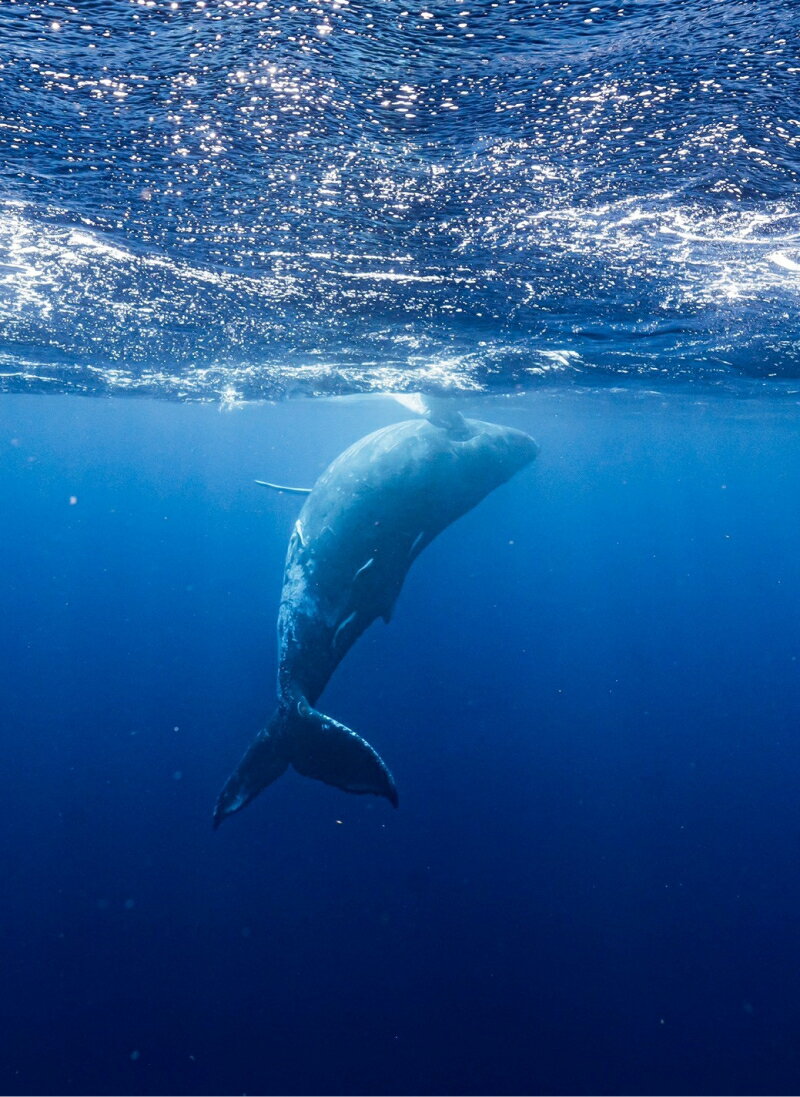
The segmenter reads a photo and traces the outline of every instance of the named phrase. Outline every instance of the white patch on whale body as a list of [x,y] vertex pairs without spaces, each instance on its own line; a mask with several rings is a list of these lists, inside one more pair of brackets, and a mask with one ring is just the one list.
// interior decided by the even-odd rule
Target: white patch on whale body
[[340,623],[335,632],[332,641],[332,646],[335,650],[338,640],[343,632],[355,619],[357,615],[356,611],[353,611]]
[[354,580],[356,579],[370,568],[374,563],[374,557],[370,557],[356,572],[354,576]]
[[282,598],[279,610],[278,619],[280,642],[280,659],[284,659],[292,643],[299,642],[296,625],[300,618],[313,619],[319,615],[319,607],[309,588],[307,577],[302,565],[294,559],[286,568]]

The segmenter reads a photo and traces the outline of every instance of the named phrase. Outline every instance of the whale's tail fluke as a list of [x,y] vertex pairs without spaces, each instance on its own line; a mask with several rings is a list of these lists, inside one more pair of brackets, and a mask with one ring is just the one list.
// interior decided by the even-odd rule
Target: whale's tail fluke
[[290,764],[302,775],[317,779],[351,793],[381,795],[398,807],[398,796],[392,775],[378,753],[362,738],[344,725],[317,711],[303,699],[279,706],[267,728],[259,732],[236,769],[226,783],[218,799],[214,815],[215,829],[227,817],[242,809],[266,787],[283,774]]

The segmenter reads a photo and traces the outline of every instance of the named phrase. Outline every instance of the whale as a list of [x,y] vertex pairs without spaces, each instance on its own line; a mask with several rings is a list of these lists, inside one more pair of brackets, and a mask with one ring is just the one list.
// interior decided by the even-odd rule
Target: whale
[[398,807],[398,795],[393,775],[377,751],[357,733],[315,707],[335,668],[362,634],[379,617],[388,623],[409,568],[427,545],[447,527],[533,461],[539,451],[534,439],[519,429],[429,410],[425,418],[399,421],[358,440],[332,462],[310,490],[257,481],[267,488],[306,496],[288,543],[278,619],[277,707],[267,725],[260,730],[219,794],[214,814],[214,827],[244,807],[289,768],[349,793],[378,795]]

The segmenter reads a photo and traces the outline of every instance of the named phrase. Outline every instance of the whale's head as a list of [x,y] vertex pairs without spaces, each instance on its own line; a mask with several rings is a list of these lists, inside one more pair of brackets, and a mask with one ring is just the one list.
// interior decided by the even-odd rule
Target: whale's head
[[[433,462],[426,487],[431,499],[437,498],[437,507],[443,507],[446,513],[456,515],[465,513],[486,496],[532,462],[538,453],[538,447],[534,440],[524,431],[494,423],[462,418],[458,431],[450,427],[441,440],[441,456],[446,460]],[[437,491],[433,491],[435,469],[443,474]]]
[[538,454],[539,447],[532,437],[524,431],[515,428],[501,427],[497,441],[501,454],[501,460],[505,467],[510,470],[509,475],[512,475],[526,466],[534,460]]
[[470,445],[475,447],[475,456],[486,469],[490,470],[497,484],[503,483],[533,461],[538,454],[539,448],[533,438],[524,431],[498,424],[472,420],[464,420],[471,434]]

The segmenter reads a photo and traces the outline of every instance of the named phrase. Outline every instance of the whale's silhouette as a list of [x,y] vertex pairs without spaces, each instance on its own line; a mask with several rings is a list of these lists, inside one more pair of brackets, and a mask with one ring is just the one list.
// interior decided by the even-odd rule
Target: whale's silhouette
[[532,438],[521,430],[449,415],[399,422],[362,438],[333,461],[311,490],[287,488],[261,481],[265,486],[308,494],[289,542],[278,622],[279,644],[278,705],[267,727],[260,731],[219,795],[214,817],[215,825],[245,806],[288,767],[352,793],[373,793],[398,804],[394,779],[378,753],[358,734],[314,708],[334,669],[365,629],[379,616],[388,622],[409,567],[426,545],[445,528],[534,459],[538,449]]

